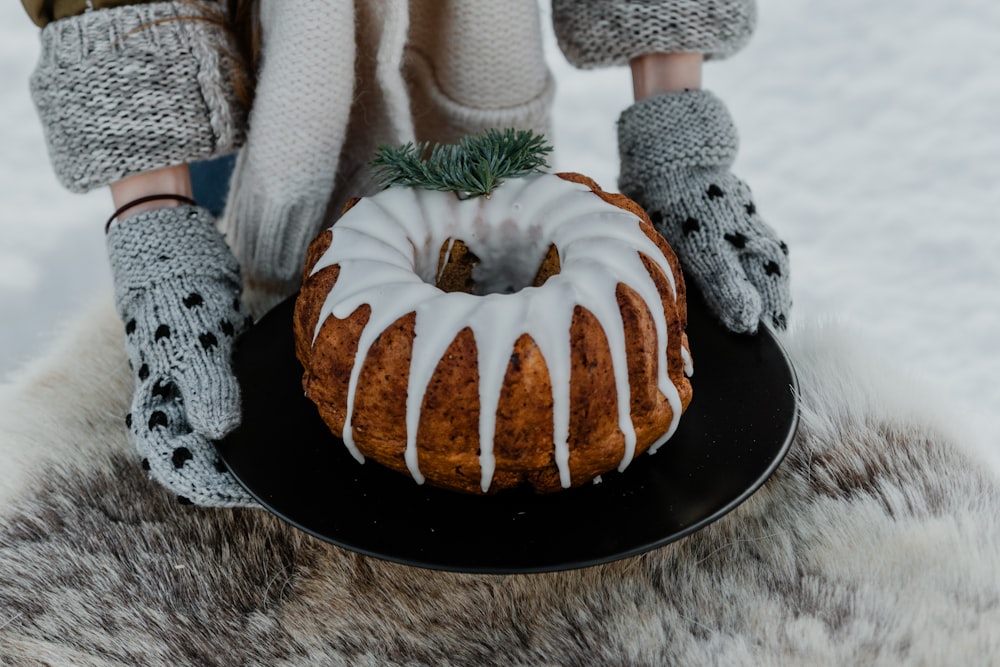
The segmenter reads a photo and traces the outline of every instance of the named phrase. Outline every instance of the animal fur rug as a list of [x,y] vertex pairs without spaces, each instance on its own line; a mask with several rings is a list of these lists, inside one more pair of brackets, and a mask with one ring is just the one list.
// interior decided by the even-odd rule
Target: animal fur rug
[[686,539],[638,557],[582,570],[519,576],[462,575],[411,568],[357,555],[309,537],[262,510],[206,510],[178,504],[147,480],[126,440],[123,419],[131,389],[118,320],[108,304],[94,310],[67,331],[52,351],[2,391],[0,417],[0,664],[9,665],[869,665],[1000,665],[1000,483],[962,449],[960,436],[935,404],[934,390],[922,390],[884,368],[836,326],[797,331],[785,340],[801,381],[802,423],[787,460],[759,492],[732,513]]

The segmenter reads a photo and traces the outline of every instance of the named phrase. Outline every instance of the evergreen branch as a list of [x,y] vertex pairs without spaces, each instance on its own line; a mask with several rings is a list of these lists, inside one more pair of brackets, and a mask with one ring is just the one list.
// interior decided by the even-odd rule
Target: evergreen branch
[[490,129],[479,135],[463,137],[458,144],[430,146],[427,142],[411,143],[398,147],[380,147],[371,163],[376,178],[383,187],[398,185],[441,191],[455,191],[461,199],[477,196],[488,196],[505,178],[514,178],[541,171],[547,164],[545,157],[552,149],[541,135],[528,131]]

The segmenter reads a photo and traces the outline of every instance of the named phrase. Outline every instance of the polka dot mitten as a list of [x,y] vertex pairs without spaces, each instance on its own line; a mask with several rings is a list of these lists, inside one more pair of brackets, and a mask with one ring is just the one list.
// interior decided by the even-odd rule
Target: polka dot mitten
[[758,214],[749,188],[729,171],[738,151],[736,129],[724,104],[709,91],[694,90],[655,96],[637,102],[623,112],[617,124],[621,165],[619,188],[645,208],[656,227],[672,246],[687,273],[693,278],[711,310],[730,331],[754,333],[761,319],[778,328],[785,328],[790,304],[788,248]]
[[220,462],[213,443],[238,425],[241,414],[239,385],[230,367],[233,342],[250,322],[239,301],[241,286],[239,267],[208,211],[194,205],[145,211],[111,224],[106,236],[119,314],[125,324],[126,348],[136,382],[131,411],[126,420],[132,439],[150,475],[184,502],[217,507],[256,506],[255,502]]

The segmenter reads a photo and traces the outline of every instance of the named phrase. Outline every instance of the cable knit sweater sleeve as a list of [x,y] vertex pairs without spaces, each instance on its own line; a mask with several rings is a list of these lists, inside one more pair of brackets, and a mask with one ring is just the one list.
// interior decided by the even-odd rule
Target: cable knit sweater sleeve
[[694,52],[703,54],[706,59],[722,59],[740,50],[749,40],[756,22],[756,1],[749,0],[552,0],[553,22],[559,46],[570,63],[579,68],[592,68],[623,65],[636,56],[656,52]]
[[262,57],[246,145],[237,162],[222,226],[243,268],[247,284],[275,293],[288,293],[298,283],[307,245],[320,229],[329,200],[345,139],[354,92],[355,54],[356,50],[354,4],[352,0],[261,0]]
[[56,175],[67,188],[80,193],[141,172],[233,151],[242,142],[245,112],[234,89],[236,65],[229,54],[234,53],[217,4],[177,0],[95,10],[49,23],[41,32],[42,52],[29,84],[44,129],[49,153]]

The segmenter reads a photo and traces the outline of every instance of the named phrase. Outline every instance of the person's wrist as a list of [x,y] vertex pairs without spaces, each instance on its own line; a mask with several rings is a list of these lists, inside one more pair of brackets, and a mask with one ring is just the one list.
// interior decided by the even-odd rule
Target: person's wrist
[[188,167],[185,163],[142,173],[127,177],[110,185],[114,209],[122,211],[114,218],[121,220],[143,212],[160,208],[173,207],[188,204],[192,199],[192,190]]
[[184,205],[189,206],[197,206],[197,202],[191,198],[180,195],[170,194],[155,194],[137,198],[123,205],[114,211],[105,224],[105,233],[108,233],[114,222],[146,212],[156,211]]
[[683,53],[649,53],[630,60],[635,101],[641,100],[659,94],[701,89],[703,54],[684,51]]

